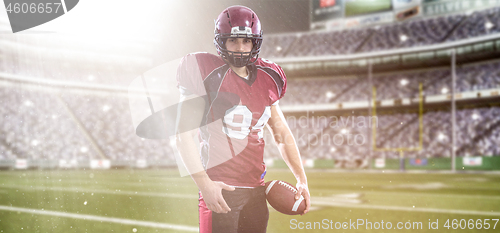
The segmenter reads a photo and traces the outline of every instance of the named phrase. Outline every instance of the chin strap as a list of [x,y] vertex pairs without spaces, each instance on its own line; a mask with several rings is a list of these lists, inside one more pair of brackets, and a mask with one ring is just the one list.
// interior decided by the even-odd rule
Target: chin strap
[[238,66],[234,63],[236,62],[230,62],[230,58],[233,58],[231,59],[235,60],[234,56],[227,56],[223,54],[219,55],[221,56],[226,64],[236,67],[243,67],[254,64],[257,60],[259,55],[257,54],[255,58],[251,58],[247,60],[250,60],[244,64],[240,66]]

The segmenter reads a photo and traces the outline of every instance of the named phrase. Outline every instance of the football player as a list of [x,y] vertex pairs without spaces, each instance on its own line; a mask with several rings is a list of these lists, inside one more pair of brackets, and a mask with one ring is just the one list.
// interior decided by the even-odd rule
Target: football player
[[[176,143],[185,166],[199,189],[199,201],[200,233],[221,232],[227,233],[246,232],[258,233],[266,231],[269,214],[265,197],[264,182],[266,167],[263,161],[264,146],[263,129],[266,124],[273,134],[282,156],[296,178],[298,191],[296,198],[303,196],[307,207],[304,214],[308,212],[310,205],[310,198],[306,176],[297,146],[278,104],[286,90],[286,77],[281,67],[274,63],[258,57],[263,40],[260,20],[252,10],[243,6],[233,6],[224,10],[218,17],[215,23],[215,35],[214,42],[218,55],[202,53],[189,54],[182,59],[177,71],[178,87],[181,93],[181,101],[177,126]],[[198,151],[197,143],[201,145]]]

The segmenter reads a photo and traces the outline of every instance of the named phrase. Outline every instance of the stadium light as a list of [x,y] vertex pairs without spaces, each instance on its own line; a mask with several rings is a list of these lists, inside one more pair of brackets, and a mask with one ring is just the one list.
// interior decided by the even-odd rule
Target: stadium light
[[34,105],[33,102],[29,101],[31,100],[27,100],[24,102],[25,106],[26,106],[30,107]]
[[488,30],[492,28],[494,25],[494,24],[488,21],[485,23],[485,28]]
[[407,79],[402,79],[401,81],[400,79],[400,84],[403,86],[407,85],[409,82]]
[[439,133],[438,136],[438,140],[442,141],[446,139],[446,135],[442,134],[444,133]]
[[403,34],[403,35],[400,36],[401,43],[402,42],[406,42],[404,41],[408,40],[408,36],[407,36]]
[[106,105],[104,105],[102,109],[105,113],[106,112],[110,110],[112,108],[110,106]]
[[326,97],[329,99],[334,97],[335,95],[333,92],[329,91],[326,92]]
[[84,146],[83,145],[80,149],[80,152],[85,153],[89,152],[88,151],[88,148]]
[[31,145],[33,146],[37,146],[39,143],[39,141],[35,139],[33,141],[32,139]]

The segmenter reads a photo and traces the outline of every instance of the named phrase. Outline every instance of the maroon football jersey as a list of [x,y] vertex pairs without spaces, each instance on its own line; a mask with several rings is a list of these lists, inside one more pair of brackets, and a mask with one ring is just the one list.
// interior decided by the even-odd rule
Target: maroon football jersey
[[206,53],[196,53],[185,56],[179,65],[177,77],[180,91],[186,95],[193,94],[206,98],[207,105],[204,118],[200,128],[201,148],[201,156],[202,162],[210,178],[215,181],[221,181],[229,185],[248,187],[256,187],[264,184],[263,175],[265,168],[263,157],[264,150],[263,129],[271,115],[271,106],[284,96],[286,88],[286,77],[281,67],[267,60],[259,58],[254,64],[247,66],[249,77],[241,77],[234,73],[226,63],[218,56]]

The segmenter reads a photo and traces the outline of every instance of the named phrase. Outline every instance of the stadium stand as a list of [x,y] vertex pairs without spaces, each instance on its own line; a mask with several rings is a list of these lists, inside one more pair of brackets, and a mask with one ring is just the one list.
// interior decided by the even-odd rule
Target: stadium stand
[[452,33],[448,40],[451,41],[464,39],[486,35],[500,32],[500,8],[493,8],[477,12],[474,12]]
[[117,160],[127,160],[127,161],[140,159],[163,160],[169,160],[173,158],[173,152],[168,140],[147,140],[136,137],[129,110],[128,99],[127,95],[115,95],[109,94],[105,95],[85,94],[77,94],[79,95],[64,93],[62,98],[74,114],[83,125],[85,130],[94,138],[99,148],[101,148],[106,158]]
[[[73,159],[82,160],[99,157],[99,153],[72,118],[72,113],[96,142],[108,159],[130,160],[143,159],[173,160],[173,152],[169,142],[145,140],[135,137],[128,109],[128,99],[125,95],[100,94],[51,93],[42,88],[27,89],[20,86],[8,86],[1,89],[2,99],[5,107],[1,109],[4,120],[0,142],[2,148],[1,159],[25,158],[30,159]],[[351,123],[343,127],[331,127],[331,119],[323,118],[316,120],[303,117],[296,119],[287,119],[305,158],[319,158],[340,160],[369,154],[368,142],[371,132],[365,128],[351,127]],[[500,151],[495,142],[499,140],[499,122],[496,118],[500,113],[499,107],[457,111],[458,129],[458,152],[464,155],[499,155]],[[289,88],[286,98],[282,100],[282,105],[293,104],[327,103],[334,99],[347,102],[357,100],[367,100],[369,92],[366,82],[351,78],[342,79],[323,79],[306,81],[295,79],[290,80]],[[428,87],[425,91],[426,95],[441,94],[442,83],[449,83],[449,72],[443,70],[383,75],[374,78],[375,85],[380,87],[381,99],[410,97],[417,94],[414,87],[419,81],[427,81]],[[418,144],[418,129],[417,114],[401,114],[376,116],[379,123],[377,143],[377,147],[410,147]],[[407,152],[410,157],[434,157],[449,156],[450,124],[450,112],[427,112],[424,116],[424,152]],[[458,90],[463,91],[499,87],[498,61],[461,68]],[[398,152],[374,152],[373,157],[398,158]],[[279,155],[272,145],[268,137],[268,156],[273,157]],[[354,135],[359,135],[358,142],[363,141],[363,144],[352,145]],[[400,88],[402,76],[408,81],[407,87]],[[342,98],[336,95],[327,96],[328,91],[335,93],[344,93]],[[339,136],[334,143],[334,135],[344,135],[341,141]],[[438,77],[442,82],[433,81],[430,77]],[[347,142],[347,135],[351,135],[351,142]],[[309,92],[313,95],[303,95]],[[69,113],[64,104],[69,107]]]
[[[289,125],[297,140],[299,147],[305,158],[322,158],[340,160],[354,159],[352,157],[363,157],[369,155],[369,140],[371,140],[372,128],[366,127],[360,127],[359,121],[367,122],[374,118],[379,124],[375,126],[377,131],[376,144],[377,148],[385,148],[418,147],[419,141],[419,133],[418,114],[412,113],[396,113],[392,114],[381,115],[371,118],[364,116],[339,116],[302,118],[298,121],[294,118],[288,119]],[[457,111],[457,140],[458,154],[465,156],[474,156],[481,155],[492,156],[500,154],[497,144],[500,134],[500,121],[497,117],[500,113],[500,107],[491,107],[487,108],[465,109]],[[437,158],[450,156],[451,124],[449,111],[427,111],[423,117],[423,150],[404,152],[408,158]],[[377,158],[399,158],[399,153],[390,151],[374,151],[372,157]],[[355,117],[354,126],[351,122]],[[337,121],[339,123],[331,123]]]
[[[371,94],[371,90],[368,85],[366,76],[351,76],[351,77],[307,78],[290,79],[286,97],[280,103],[284,105],[291,105],[309,103],[323,104],[324,103],[337,103],[368,100]],[[373,80],[373,84],[377,89],[377,98],[384,99],[414,98],[418,96],[418,83],[423,83],[424,95],[437,95],[450,93],[451,73],[448,67],[440,69],[431,69],[383,74],[375,74]],[[467,65],[457,69],[457,91],[460,92],[500,88],[500,61],[492,61],[486,63]]]
[[128,100],[127,95],[116,95],[112,93],[102,94],[79,94],[63,92],[52,92],[42,89],[35,89],[18,86],[1,87],[0,95],[5,108],[0,109],[3,120],[1,125],[0,144],[1,148],[0,159],[47,159],[78,160],[101,159],[100,149],[104,158],[109,159],[132,161],[140,159],[173,161],[173,151],[168,140],[144,140],[135,136],[130,114],[128,108]]
[[483,36],[500,32],[500,7],[474,12],[471,14],[463,13],[459,14],[416,19],[403,22],[364,28],[335,31],[313,32],[290,34],[280,34],[267,36],[262,48],[263,57],[273,58],[286,57],[300,57],[321,56],[343,54],[349,54],[380,51],[391,49],[414,47],[448,42]]
[[18,87],[1,87],[0,95],[4,107],[1,109],[3,121],[1,125],[2,129],[1,139],[2,148],[0,156],[4,159],[12,159],[16,158],[31,159],[82,159],[82,157],[95,157],[96,153],[79,131],[74,123],[58,100],[55,94],[48,93],[41,91],[33,91]]
[[[35,40],[28,35],[9,37],[0,34],[0,98],[4,107],[0,111],[3,121],[0,125],[0,160],[26,159],[31,160],[75,160],[104,159],[128,161],[143,160],[175,162],[173,147],[169,140],[145,140],[136,136],[130,114],[126,90],[129,80],[124,78],[132,70],[152,64],[144,59],[148,52],[140,53],[141,46],[135,46],[130,54],[104,55],[106,50],[87,52],[78,47],[56,48],[57,42],[48,38]],[[279,58],[316,57],[345,54],[356,54],[453,42],[500,32],[500,7],[476,12],[417,19],[369,28],[272,35],[266,35],[262,56],[266,58]],[[397,151],[371,151],[370,144],[373,129],[355,124],[343,124],[342,120],[350,122],[360,116],[367,125],[371,120],[370,116],[332,115],[326,116],[288,116],[287,120],[305,159],[332,159],[354,167],[353,161],[369,158],[400,158]],[[366,75],[349,74],[316,78],[306,77],[294,77],[289,79],[287,93],[280,103],[282,107],[330,104],[341,104],[359,101],[368,102],[372,93]],[[500,107],[493,104],[488,107],[463,107],[457,111],[457,156],[500,156],[500,138]],[[373,84],[377,89],[377,100],[389,100],[418,97],[418,82],[423,84],[424,95],[427,97],[450,94],[451,73],[449,67],[428,69],[424,68],[373,73]],[[402,110],[376,115],[377,129],[376,147],[381,148],[414,147],[419,144],[419,127],[418,114],[409,110]],[[429,158],[450,157],[451,123],[449,110],[445,109],[428,109],[423,116],[423,150],[404,152],[408,158]],[[457,66],[457,93],[500,88],[500,60],[485,61]],[[266,158],[277,158],[279,154],[269,132],[266,136]],[[128,66],[115,66],[124,62]],[[48,49],[55,53],[45,53]],[[67,84],[72,87],[65,90]],[[68,61],[82,61],[74,63]]]

